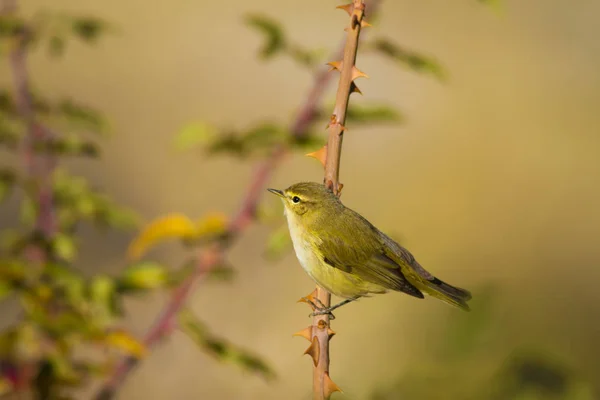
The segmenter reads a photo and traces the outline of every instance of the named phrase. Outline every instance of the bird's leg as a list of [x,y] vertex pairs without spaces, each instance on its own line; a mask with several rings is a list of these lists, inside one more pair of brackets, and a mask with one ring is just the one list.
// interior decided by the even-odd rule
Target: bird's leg
[[354,298],[347,299],[339,303],[329,307],[325,307],[322,302],[318,299],[314,299],[320,304],[320,307],[316,306],[313,302],[313,307],[315,308],[315,312],[314,312],[309,316],[323,315],[328,314],[330,315],[330,319],[335,319],[335,317],[332,313],[332,311],[340,307],[358,299],[358,297],[354,297]]

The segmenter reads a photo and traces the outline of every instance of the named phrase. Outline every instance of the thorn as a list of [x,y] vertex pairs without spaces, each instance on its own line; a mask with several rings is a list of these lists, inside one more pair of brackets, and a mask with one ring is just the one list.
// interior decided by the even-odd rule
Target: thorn
[[344,186],[342,183],[338,183],[338,196],[341,196],[341,193]]
[[352,80],[362,77],[368,78],[368,75],[361,71],[355,66],[353,66],[352,71]]
[[367,22],[363,19],[362,21],[361,19],[361,28],[373,27],[372,26],[371,24]]
[[[315,368],[318,365],[320,348],[319,347],[319,342],[317,337],[314,337],[310,346],[305,350],[304,354],[308,354],[312,357]],[[327,386],[326,389],[327,391]]]
[[308,295],[304,297],[303,297],[296,302],[301,303],[305,303],[309,304],[314,310],[313,306],[315,298],[316,300],[317,291],[315,287],[315,290]]
[[300,336],[308,340],[309,341],[311,341],[312,331],[312,325],[306,328],[295,333],[291,336]]
[[332,393],[337,392],[342,392],[342,391],[331,379],[328,372],[325,372],[324,377],[324,394],[325,398],[329,398],[330,397]]
[[314,158],[317,160],[325,167],[327,155],[327,145],[324,145],[321,149],[317,150],[317,151],[306,154],[306,156]]
[[328,71],[331,71],[336,70],[341,71],[342,65],[343,65],[343,61],[331,61],[333,62],[329,62],[325,65],[327,65],[331,66],[331,69]]
[[362,95],[362,93],[361,91],[354,82],[351,83],[350,92],[352,93],[356,92]]
[[336,332],[332,330],[332,329],[328,327],[327,330],[328,336],[329,338],[333,337],[336,333]]
[[336,9],[341,9],[347,12],[349,16],[351,16],[353,11],[353,5],[351,2],[350,4],[342,5],[336,7]]

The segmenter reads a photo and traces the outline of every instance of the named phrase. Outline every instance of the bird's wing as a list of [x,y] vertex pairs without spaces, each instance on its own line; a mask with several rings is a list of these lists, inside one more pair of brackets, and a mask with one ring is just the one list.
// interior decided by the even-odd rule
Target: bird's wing
[[405,278],[399,265],[391,258],[386,255],[386,248],[380,237],[376,228],[357,214],[352,218],[338,219],[349,226],[339,227],[345,232],[354,232],[350,241],[338,235],[330,234],[323,234],[319,235],[320,240],[317,247],[325,263],[350,274],[354,274],[369,282],[374,283],[388,289],[401,291],[419,298],[423,298],[423,294]]

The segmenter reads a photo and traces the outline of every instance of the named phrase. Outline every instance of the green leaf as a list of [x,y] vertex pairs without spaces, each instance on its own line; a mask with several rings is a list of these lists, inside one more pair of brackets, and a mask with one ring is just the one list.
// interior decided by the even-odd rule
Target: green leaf
[[250,15],[246,17],[247,25],[258,30],[265,35],[265,43],[260,51],[260,56],[264,59],[268,59],[285,49],[286,47],[285,39],[283,31],[279,23],[263,15]]
[[11,38],[16,36],[20,34],[23,30],[26,24],[25,20],[19,16],[13,15],[9,13],[4,13],[0,15],[0,39],[7,38]]
[[4,200],[9,196],[12,189],[16,181],[16,173],[12,169],[6,168],[0,168],[0,203]]
[[69,134],[60,138],[56,138],[42,143],[37,143],[34,149],[39,152],[47,152],[60,155],[94,157],[92,158],[98,157],[100,151],[98,145],[90,141],[85,140],[74,134]]
[[203,322],[197,319],[190,310],[184,309],[178,315],[179,324],[181,328],[200,348],[203,351],[220,361],[227,362],[237,365],[244,370],[254,373],[268,380],[275,378],[276,376],[272,368],[264,361],[259,357],[251,353],[232,344],[227,341],[212,334]]
[[48,51],[51,56],[58,57],[62,56],[64,54],[66,47],[66,41],[64,37],[58,35],[54,35],[49,38],[48,44]]
[[56,107],[56,112],[72,124],[81,128],[97,133],[102,133],[106,132],[108,125],[102,114],[92,108],[82,104],[77,103],[71,100],[62,100]]
[[37,217],[39,211],[38,204],[28,195],[23,198],[21,202],[20,213],[20,219],[22,223],[29,226],[33,226]]
[[325,135],[314,132],[308,132],[301,136],[289,135],[289,141],[291,146],[298,150],[303,151],[307,150],[314,151],[314,149],[323,147],[326,143],[326,139]]
[[270,152],[276,145],[284,143],[289,140],[289,135],[287,130],[276,124],[265,122],[257,125],[239,134],[232,133],[224,134],[216,138],[210,144],[207,149],[208,154],[227,153],[242,158],[257,154],[261,154],[265,152]]
[[[23,130],[23,124],[21,120],[16,120],[11,117],[6,115],[6,113],[0,110],[0,145],[3,145],[12,150],[16,149],[18,144],[21,139]],[[2,99],[0,97],[0,103],[2,102]],[[0,108],[3,106],[0,104]]]
[[187,150],[195,146],[208,144],[217,134],[216,128],[204,122],[199,122],[195,123],[189,124],[178,133],[175,139],[175,147],[179,150]]
[[80,17],[72,19],[72,30],[75,35],[82,40],[91,44],[96,42],[100,35],[108,30],[109,26],[106,22],[100,19],[92,17]]
[[207,279],[211,280],[225,282],[229,282],[233,280],[237,273],[237,272],[232,266],[223,264],[212,267],[208,273]]
[[429,74],[443,82],[446,78],[446,73],[442,66],[437,61],[432,58],[424,56],[415,52],[407,50],[397,45],[388,39],[383,38],[379,38],[374,40],[374,42],[370,44],[375,50],[404,65],[415,71]]
[[94,312],[103,325],[105,325],[111,322],[113,316],[117,315],[120,311],[117,302],[117,284],[114,279],[104,275],[100,275],[93,278],[89,286],[90,298]]
[[280,258],[284,253],[290,249],[292,244],[290,236],[287,225],[283,225],[273,232],[271,234],[268,239],[265,252],[265,256],[269,259],[274,260]]
[[165,286],[168,282],[169,277],[168,270],[162,265],[158,263],[149,261],[141,261],[143,262],[136,263],[126,268],[122,275],[118,280],[118,285],[120,290],[143,290],[159,288]]
[[54,237],[51,245],[53,253],[60,259],[70,262],[73,261],[76,256],[77,252],[77,248],[73,238],[63,233],[59,232]]
[[11,295],[14,289],[12,285],[5,281],[0,280],[0,302],[6,298],[7,297]]
[[354,104],[354,105],[349,106],[346,117],[346,120],[356,124],[361,123],[370,123],[393,122],[395,123],[403,121],[403,116],[397,111],[391,107],[384,105],[375,105],[359,106]]

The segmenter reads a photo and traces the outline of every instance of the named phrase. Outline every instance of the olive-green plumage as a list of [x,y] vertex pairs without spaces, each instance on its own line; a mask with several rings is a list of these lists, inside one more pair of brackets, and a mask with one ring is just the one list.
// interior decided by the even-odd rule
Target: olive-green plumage
[[417,298],[424,298],[424,293],[465,310],[469,310],[467,303],[472,295],[466,290],[449,285],[433,276],[418,263],[410,252],[385,235],[359,214],[343,205],[337,196],[321,184],[310,182],[302,182],[291,186],[283,191],[268,189],[282,198],[290,232],[296,254],[303,268],[318,284],[333,294],[348,299],[358,298],[373,293],[384,293],[389,290],[401,291]]

